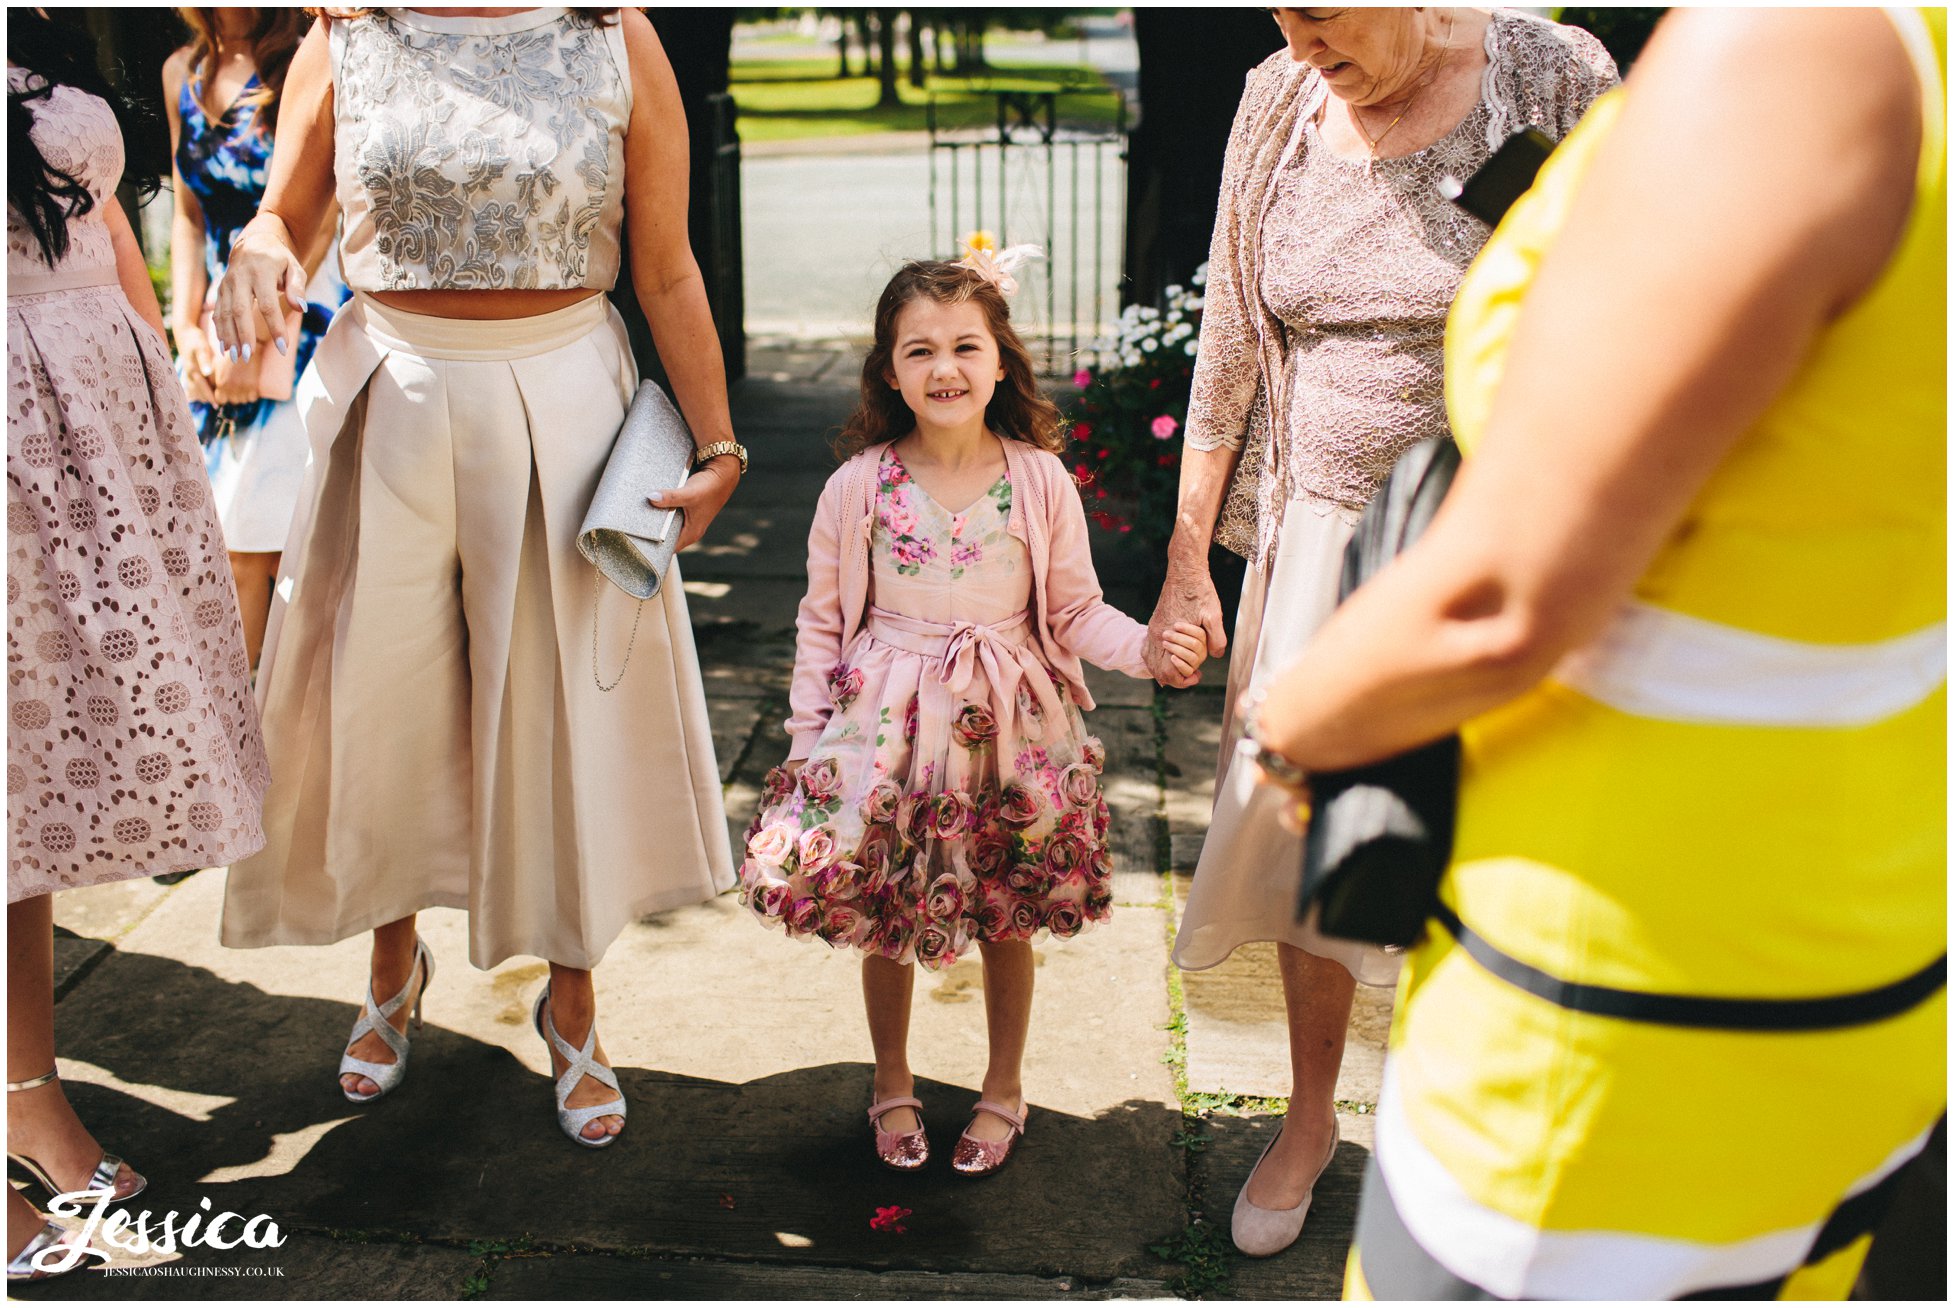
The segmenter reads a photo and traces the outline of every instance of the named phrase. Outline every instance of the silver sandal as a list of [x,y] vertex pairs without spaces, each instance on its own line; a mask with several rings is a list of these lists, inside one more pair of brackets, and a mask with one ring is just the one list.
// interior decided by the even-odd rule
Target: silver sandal
[[[549,1011],[550,988],[547,984],[537,998],[533,1014],[533,1024],[538,1033],[567,1063],[565,1071],[556,1080],[554,1088],[557,1116],[561,1129],[576,1143],[588,1148],[604,1148],[612,1144],[620,1135],[608,1134],[593,1139],[582,1136],[582,1129],[596,1118],[613,1115],[623,1118],[626,1114],[626,1105],[619,1081],[613,1069],[595,1061],[596,1028],[594,1020],[580,1051],[574,1049],[557,1032]],[[567,1099],[581,1078],[587,1074],[618,1093],[613,1101],[578,1108],[567,1107]]]
[[[89,1254],[69,1255],[65,1265],[46,1269],[36,1265],[36,1256],[58,1244],[68,1233],[51,1221],[46,1221],[20,1252],[10,1259],[7,1269],[7,1282],[12,1283],[37,1282],[54,1278],[88,1265]],[[104,1257],[98,1253],[92,1256]]]
[[[434,959],[417,933],[415,940],[415,963],[402,990],[383,1005],[376,1004],[370,981],[363,1014],[354,1024],[339,1065],[338,1075],[356,1074],[366,1076],[380,1088],[372,1095],[361,1095],[339,1084],[345,1098],[354,1103],[370,1102],[397,1088],[404,1076],[408,1061],[410,1046],[409,1036],[391,1026],[390,1019],[401,1007],[414,989],[415,975],[422,974],[420,989],[415,995],[411,1018],[414,1030],[423,1027],[422,1004],[434,970]],[[350,1052],[350,1047],[368,1032],[377,1033],[394,1054],[396,1062],[390,1064],[379,1064],[356,1058]]]
[[[147,1180],[139,1175],[137,1187],[125,1195],[117,1195],[115,1182],[126,1161],[105,1150],[89,1178],[79,1189],[83,1192],[93,1194],[107,1194],[109,1205],[125,1203],[141,1194],[147,1188]],[[45,1167],[31,1157],[9,1151],[8,1160],[26,1171],[51,1199],[68,1191],[55,1182]],[[24,1081],[7,1083],[8,1093],[37,1089],[58,1079],[58,1068],[45,1074]]]

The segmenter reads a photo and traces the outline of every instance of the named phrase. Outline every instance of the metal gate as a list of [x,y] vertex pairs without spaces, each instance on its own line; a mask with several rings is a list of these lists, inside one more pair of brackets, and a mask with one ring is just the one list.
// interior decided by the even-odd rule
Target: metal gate
[[[1119,310],[1124,251],[1127,171],[1126,104],[1122,92],[1110,88],[1099,91],[995,92],[995,125],[975,129],[943,127],[936,97],[929,102],[930,166],[930,228],[938,257],[958,258],[962,238],[974,229],[990,231],[1001,248],[1015,241],[1042,245],[1046,257],[1016,274],[1021,290],[1013,310],[1019,331],[1029,344],[1041,342],[1046,373],[1070,372],[1073,356],[1109,329]],[[1061,125],[1060,103],[1088,97],[1116,98],[1115,125],[1108,130]]]

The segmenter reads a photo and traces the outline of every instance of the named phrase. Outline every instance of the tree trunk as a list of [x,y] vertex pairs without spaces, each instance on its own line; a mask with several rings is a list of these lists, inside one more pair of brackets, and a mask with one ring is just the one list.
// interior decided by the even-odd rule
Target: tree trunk
[[934,54],[934,72],[941,77],[952,69],[946,53],[946,46],[949,34],[944,21],[940,18],[933,20],[931,29]]
[[896,11],[888,9],[873,10],[877,38],[879,93],[877,108],[890,108],[900,106],[901,101],[898,89],[898,71],[896,57],[896,33],[895,29]]
[[908,76],[911,87],[920,90],[925,89],[927,82],[922,19],[918,10],[911,9],[906,11],[908,24],[907,33],[909,63]]
[[839,16],[838,25],[838,33],[835,42],[838,59],[838,78],[845,80],[853,76],[851,69],[848,46],[849,30],[848,16],[844,13]]

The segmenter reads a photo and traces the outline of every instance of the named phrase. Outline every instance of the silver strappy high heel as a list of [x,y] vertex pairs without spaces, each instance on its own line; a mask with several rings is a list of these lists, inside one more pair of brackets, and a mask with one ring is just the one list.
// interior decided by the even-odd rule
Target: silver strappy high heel
[[76,1258],[66,1266],[50,1269],[35,1267],[35,1259],[38,1254],[60,1242],[67,1233],[52,1221],[45,1221],[42,1227],[28,1242],[21,1251],[10,1259],[7,1268],[7,1281],[11,1283],[38,1282],[62,1275],[90,1264],[86,1255]]
[[[594,1020],[580,1051],[572,1048],[557,1032],[549,1011],[550,988],[547,984],[537,998],[533,1014],[533,1025],[549,1046],[566,1061],[567,1067],[556,1080],[554,1090],[559,1126],[572,1140],[586,1148],[605,1148],[619,1137],[608,1133],[593,1140],[582,1135],[583,1128],[596,1118],[612,1115],[624,1118],[627,1106],[614,1070],[594,1060],[596,1032]],[[587,1074],[618,1093],[614,1100],[580,1108],[568,1107],[568,1098],[580,1079]]]
[[[370,981],[364,1011],[353,1027],[340,1061],[338,1075],[356,1074],[366,1076],[380,1088],[372,1095],[360,1095],[340,1084],[341,1092],[353,1103],[371,1102],[396,1088],[405,1075],[411,1042],[404,1032],[395,1030],[389,1019],[398,1011],[414,988],[416,974],[422,974],[421,986],[415,995],[411,1018],[413,1027],[418,1030],[423,1026],[422,1004],[434,970],[434,959],[417,933],[415,940],[415,963],[402,990],[383,1005],[376,1003]],[[351,1046],[369,1032],[376,1032],[396,1057],[393,1064],[379,1064],[356,1058],[350,1052]]]
[[[86,1192],[108,1194],[110,1204],[124,1203],[141,1194],[147,1188],[147,1180],[138,1174],[136,1187],[124,1196],[116,1193],[116,1180],[125,1163],[119,1156],[104,1151],[88,1179],[79,1189]],[[21,1167],[44,1189],[50,1198],[68,1192],[66,1188],[56,1183],[45,1167],[31,1157],[9,1151],[8,1160]],[[24,1081],[7,1083],[8,1093],[37,1089],[58,1079],[58,1069]]]

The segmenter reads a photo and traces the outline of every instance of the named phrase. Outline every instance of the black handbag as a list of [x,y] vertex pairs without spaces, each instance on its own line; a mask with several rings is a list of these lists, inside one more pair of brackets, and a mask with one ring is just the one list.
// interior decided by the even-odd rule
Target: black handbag
[[[1460,763],[1460,741],[1453,735],[1374,763],[1341,771],[1311,773],[1312,815],[1305,841],[1299,917],[1317,908],[1317,928],[1327,935],[1387,946],[1407,946],[1417,941],[1437,904],[1437,884],[1451,857]],[[1461,461],[1456,445],[1448,439],[1422,441],[1403,454],[1365,511],[1345,551],[1339,593],[1340,603],[1423,534],[1450,486]]]

